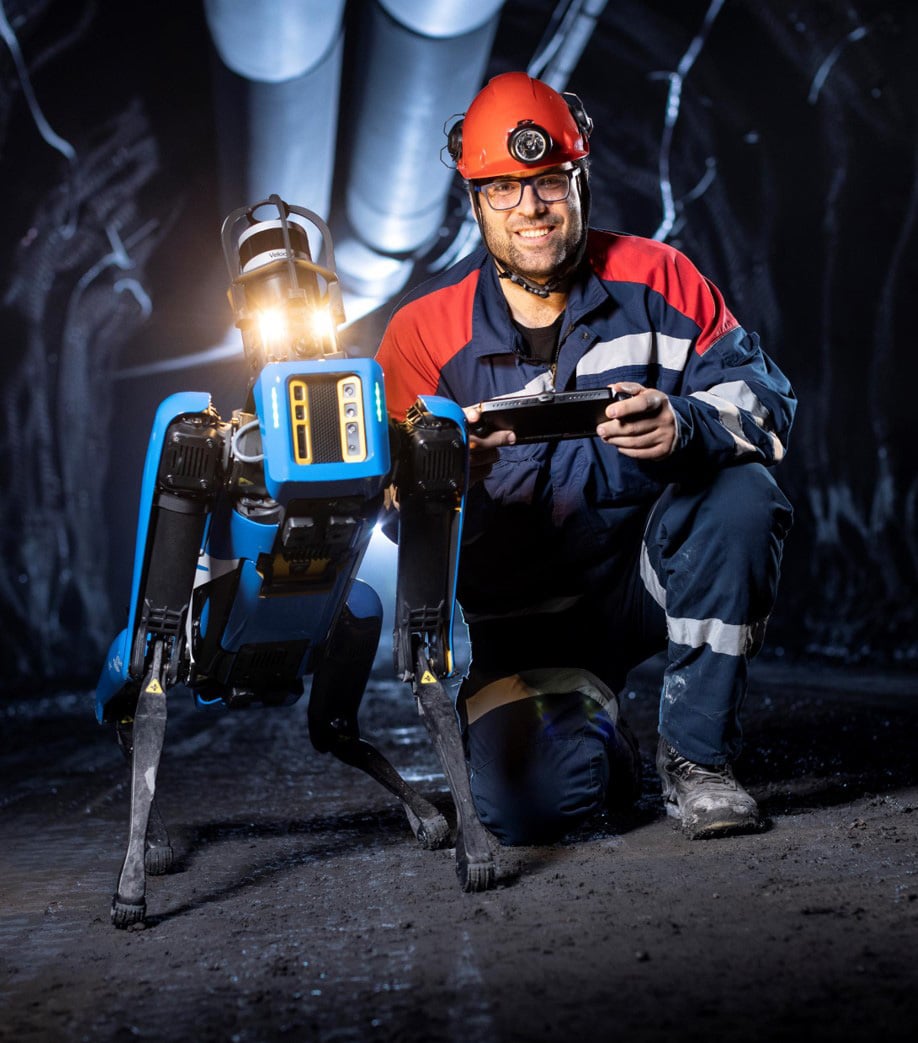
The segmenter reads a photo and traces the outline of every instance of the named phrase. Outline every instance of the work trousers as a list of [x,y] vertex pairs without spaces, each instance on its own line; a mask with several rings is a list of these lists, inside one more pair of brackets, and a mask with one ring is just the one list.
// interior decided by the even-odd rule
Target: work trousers
[[[740,714],[746,691],[749,659],[759,650],[776,594],[783,541],[791,525],[792,510],[767,468],[750,462],[720,470],[704,483],[668,486],[649,512],[642,536],[635,536],[625,564],[605,574],[600,568],[586,576],[582,598],[564,611],[470,620],[472,669],[460,692],[460,716],[464,700],[496,678],[539,668],[580,667],[595,675],[613,692],[620,692],[628,671],[655,653],[668,651],[659,707],[659,734],[682,755],[704,765],[719,765],[736,758],[741,744]],[[506,843],[525,843],[540,832],[520,820],[519,780],[524,778],[546,808],[545,793],[554,794],[554,806],[566,809],[555,824],[563,831],[578,819],[578,808],[586,815],[614,798],[615,773],[596,769],[597,749],[617,756],[622,745],[591,698],[564,698],[556,721],[546,700],[519,700],[469,720],[463,716],[473,791],[482,819]],[[584,797],[584,760],[574,771],[573,741],[582,741],[591,776],[601,782]],[[553,739],[563,735],[566,753],[562,758]]]

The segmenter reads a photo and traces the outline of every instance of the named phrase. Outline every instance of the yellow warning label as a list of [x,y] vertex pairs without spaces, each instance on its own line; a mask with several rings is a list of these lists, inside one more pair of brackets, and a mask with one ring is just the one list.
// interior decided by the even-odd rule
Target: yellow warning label
[[146,688],[145,691],[152,694],[163,694],[163,690],[158,680],[154,678]]
[[425,670],[420,680],[420,684],[431,684],[436,683],[436,678],[431,671]]

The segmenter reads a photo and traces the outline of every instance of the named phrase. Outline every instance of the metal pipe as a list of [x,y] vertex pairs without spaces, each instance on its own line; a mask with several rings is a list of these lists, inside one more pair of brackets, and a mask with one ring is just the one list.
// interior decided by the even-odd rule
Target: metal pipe
[[361,28],[366,56],[349,137],[351,160],[346,195],[347,217],[356,237],[371,249],[387,255],[403,255],[421,250],[434,239],[442,223],[453,171],[440,161],[444,119],[464,108],[480,86],[490,53],[502,0],[474,4],[452,2],[432,4],[414,0],[381,0],[373,3]]
[[[262,0],[257,4],[246,4],[233,0],[204,0],[207,22],[219,61],[215,62],[216,113],[224,210],[274,194],[326,216],[330,208],[342,60],[344,0]],[[312,250],[318,249],[318,239],[310,235]]]

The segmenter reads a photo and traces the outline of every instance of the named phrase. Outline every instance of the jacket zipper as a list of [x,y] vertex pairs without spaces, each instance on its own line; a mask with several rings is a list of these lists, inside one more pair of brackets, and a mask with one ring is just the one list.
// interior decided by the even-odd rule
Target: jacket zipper
[[551,390],[555,390],[555,383],[558,363],[561,347],[564,340],[571,331],[572,327],[568,327],[567,331],[562,330],[559,334],[559,338],[554,350],[552,361],[549,368],[551,380]]

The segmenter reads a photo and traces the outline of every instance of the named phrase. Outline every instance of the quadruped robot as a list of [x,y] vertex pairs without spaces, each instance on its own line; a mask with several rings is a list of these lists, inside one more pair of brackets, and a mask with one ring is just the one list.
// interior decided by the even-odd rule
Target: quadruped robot
[[[463,891],[486,891],[496,880],[492,850],[473,806],[456,713],[442,682],[453,670],[452,633],[457,561],[468,466],[467,428],[461,408],[445,398],[421,397],[400,425],[387,421],[382,370],[373,359],[347,357],[337,349],[337,327],[344,317],[330,231],[317,214],[272,196],[228,215],[221,236],[230,278],[229,296],[251,373],[245,404],[224,421],[205,392],[179,392],[158,407],[144,464],[128,624],[112,643],[96,692],[97,719],[114,724],[119,743],[132,764],[130,836],[112,905],[112,922],[122,929],[145,919],[146,874],[163,874],[172,867],[173,851],[154,798],[170,692],[184,686],[200,707],[282,706],[297,702],[311,678],[307,716],[312,745],[366,771],[401,801],[418,842],[431,849],[450,844],[450,829],[442,814],[403,780],[381,753],[359,735],[358,713],[381,631],[382,606],[376,591],[355,577],[372,533],[394,491],[399,543],[394,642],[395,671],[411,686],[448,783],[457,810],[456,869]],[[321,234],[323,266],[312,261],[306,225]]]

